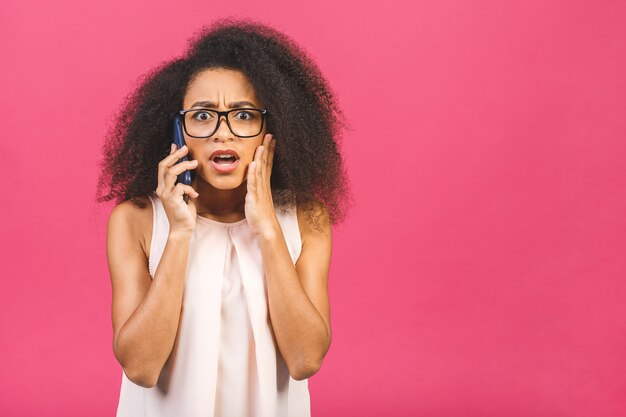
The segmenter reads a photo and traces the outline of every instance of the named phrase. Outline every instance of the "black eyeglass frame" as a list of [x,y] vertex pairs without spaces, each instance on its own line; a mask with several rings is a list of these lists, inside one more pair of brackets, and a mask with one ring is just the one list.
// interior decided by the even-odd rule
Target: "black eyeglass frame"
[[[265,118],[269,110],[249,107],[247,108],[237,108],[226,111],[220,111],[211,109],[203,108],[196,108],[185,110],[180,110],[179,113],[182,117],[182,124],[186,134],[193,138],[207,138],[211,136],[218,130],[223,116],[224,116],[228,127],[231,133],[236,136],[242,138],[249,138],[257,136],[261,133],[265,124]],[[260,129],[258,133],[254,135],[242,136],[235,134],[230,124],[228,115],[232,112],[242,110],[253,110],[260,111],[262,120]],[[185,117],[186,113],[194,111],[204,111],[210,111],[217,114],[218,119],[216,125],[215,130],[210,134],[206,136],[194,136],[189,134],[186,128]]]

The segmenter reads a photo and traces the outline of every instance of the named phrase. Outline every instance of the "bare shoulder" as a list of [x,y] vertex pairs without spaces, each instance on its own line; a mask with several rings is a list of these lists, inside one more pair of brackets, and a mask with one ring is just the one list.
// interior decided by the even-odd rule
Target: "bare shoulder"
[[319,200],[305,205],[297,205],[297,215],[298,223],[303,243],[303,245],[306,239],[330,239],[331,233],[331,224],[328,210]]
[[110,216],[110,221],[114,221],[123,222],[129,229],[131,236],[140,242],[147,260],[149,258],[151,237],[152,233],[153,211],[152,204],[148,197],[139,196],[135,198],[142,203],[143,207],[139,207],[130,200],[125,201],[117,205],[113,210]]

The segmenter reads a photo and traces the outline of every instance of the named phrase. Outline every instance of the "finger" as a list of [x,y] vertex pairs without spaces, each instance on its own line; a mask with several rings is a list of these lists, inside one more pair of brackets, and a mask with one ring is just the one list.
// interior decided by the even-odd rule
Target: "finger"
[[185,161],[178,163],[172,167],[168,169],[166,174],[166,178],[171,177],[176,177],[183,172],[187,170],[191,170],[197,168],[198,164],[198,160],[192,160],[190,161]]
[[269,179],[271,159],[271,148],[272,134],[266,134],[265,138],[265,142],[263,156],[263,171],[261,176],[265,179]]
[[[170,167],[175,164],[178,160],[183,158],[184,156],[188,154],[188,148],[185,144],[184,146],[176,150],[161,161],[166,167]],[[175,143],[173,146],[176,147]]]
[[259,180],[260,182],[264,177],[265,170],[264,155],[266,154],[266,150],[265,146],[259,146],[260,149],[259,153],[258,160],[255,164],[255,173]]
[[[157,194],[161,194],[163,187],[164,189],[164,176],[163,161],[158,162],[157,177],[157,188],[156,190]],[[175,144],[171,142],[170,147],[169,156],[173,153],[175,148]]]
[[269,146],[265,145],[263,145],[263,153],[261,156],[261,162],[265,168],[266,164],[267,166],[267,151],[269,148]]
[[255,170],[256,172],[257,161],[255,160],[250,163],[248,167],[247,178],[247,184],[248,192],[252,193],[256,192],[256,175]]
[[[167,169],[173,165],[177,163],[177,161],[187,154],[188,148],[186,145],[172,153],[172,149],[176,147],[176,145],[172,143],[169,155],[158,163],[158,184],[165,186]],[[157,186],[157,191],[159,188]]]
[[269,139],[271,139],[270,135],[268,134],[264,136],[263,147],[264,151],[262,155],[262,162],[263,166],[266,166],[267,164],[267,159],[269,147]]
[[256,148],[253,160],[256,161],[260,161],[260,156],[263,150],[263,143]]
[[[166,157],[159,162],[158,167],[158,179],[162,181],[164,177],[165,172],[168,168],[177,163],[177,161],[186,155],[188,151],[188,147],[186,145],[181,148],[171,153]],[[172,148],[176,146],[175,144],[172,144]]]
[[268,170],[267,172],[268,176],[271,176],[272,169],[273,165],[273,161],[275,152],[276,140],[272,135],[270,143],[268,159]]
[[173,190],[173,195],[181,196],[181,197],[185,194],[187,194],[194,198],[195,198],[200,195],[199,194],[194,188],[188,185],[181,183],[177,183]]
[[261,156],[264,150],[264,148],[263,143],[256,148],[254,156],[253,161],[256,162],[255,167],[255,171],[257,174],[260,173],[260,168],[262,164],[262,161]]
[[[158,179],[158,183],[159,185],[163,184],[164,175],[164,171],[161,168],[161,162],[159,162],[158,167],[158,174],[157,172]],[[170,146],[169,155],[170,155],[175,151],[176,147],[177,146],[173,143],[171,143]],[[160,187],[157,187],[157,191],[159,188]]]

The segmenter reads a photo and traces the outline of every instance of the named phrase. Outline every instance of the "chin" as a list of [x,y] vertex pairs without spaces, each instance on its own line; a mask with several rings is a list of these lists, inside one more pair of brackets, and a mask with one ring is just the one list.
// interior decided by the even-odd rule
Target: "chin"
[[226,175],[223,174],[221,175],[210,176],[207,182],[216,189],[227,190],[238,188],[242,185],[243,179],[240,175],[236,175],[236,173],[233,173]]

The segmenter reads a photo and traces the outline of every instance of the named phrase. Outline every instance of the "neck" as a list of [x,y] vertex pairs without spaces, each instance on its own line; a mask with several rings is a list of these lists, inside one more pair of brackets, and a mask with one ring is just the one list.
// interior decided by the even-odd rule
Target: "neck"
[[219,221],[234,222],[245,218],[245,196],[247,192],[247,183],[244,181],[238,188],[224,190],[213,187],[211,184],[196,176],[190,185],[200,194],[194,201],[196,206],[197,214],[203,217],[213,219]]

